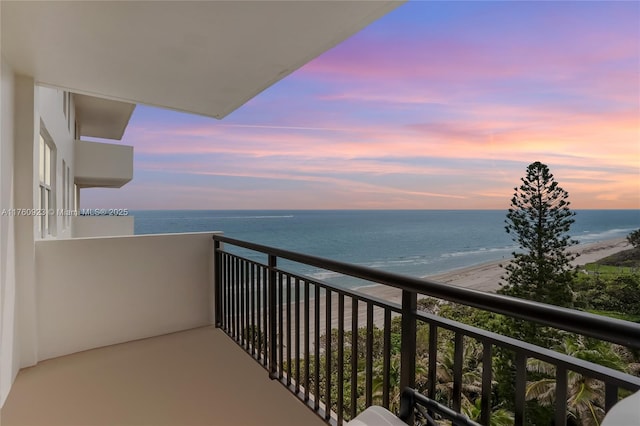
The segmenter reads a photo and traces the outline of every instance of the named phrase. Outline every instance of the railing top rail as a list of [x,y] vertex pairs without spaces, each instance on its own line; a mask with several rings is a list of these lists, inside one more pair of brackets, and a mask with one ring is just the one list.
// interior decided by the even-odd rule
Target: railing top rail
[[379,270],[367,267],[285,250],[235,239],[220,235],[213,235],[214,240],[289,260],[310,265],[339,273],[420,294],[434,297],[517,318],[592,337],[630,347],[640,349],[640,325],[630,322],[588,313],[507,296],[459,287]]

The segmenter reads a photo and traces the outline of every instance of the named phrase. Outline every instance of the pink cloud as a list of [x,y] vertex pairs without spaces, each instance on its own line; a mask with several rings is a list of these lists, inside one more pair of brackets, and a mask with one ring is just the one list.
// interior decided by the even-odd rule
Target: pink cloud
[[[126,136],[137,154],[136,170],[158,174],[183,174],[198,182],[243,182],[250,179],[267,182],[259,189],[243,187],[231,189],[181,185],[168,186],[174,206],[187,205],[202,208],[240,208],[252,198],[260,208],[282,207],[327,208],[385,208],[482,208],[504,208],[528,161],[545,161],[570,192],[576,208],[640,207],[640,122],[639,39],[603,25],[587,26],[586,15],[571,13],[533,15],[537,27],[524,20],[520,29],[505,11],[495,28],[465,27],[472,15],[464,15],[446,28],[443,22],[428,28],[398,29],[395,33],[358,36],[317,59],[261,95],[226,120],[186,124],[176,120],[144,125],[133,122]],[[279,187],[280,181],[295,182],[306,190],[290,192]],[[123,194],[142,194],[134,179]],[[209,204],[201,199],[218,199],[220,204]]]

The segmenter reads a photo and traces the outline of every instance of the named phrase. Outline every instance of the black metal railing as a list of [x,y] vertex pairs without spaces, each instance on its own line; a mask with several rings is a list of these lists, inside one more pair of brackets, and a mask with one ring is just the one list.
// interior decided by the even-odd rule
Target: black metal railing
[[[600,382],[605,394],[602,408],[606,413],[624,394],[619,390],[634,391],[640,389],[640,378],[613,369],[515,339],[417,310],[418,295],[429,296],[460,304],[613,343],[635,350],[640,348],[640,325],[564,308],[412,278],[364,267],[283,250],[215,235],[215,325],[223,330],[268,370],[271,378],[278,380],[329,424],[342,424],[372,404],[398,408],[401,389],[418,387],[431,399],[444,398],[452,410],[459,413],[471,403],[465,399],[468,371],[464,348],[479,348],[474,361],[479,375],[471,391],[479,402],[478,423],[490,425],[495,392],[494,355],[500,351],[505,361],[512,363],[514,392],[513,423],[523,426],[527,412],[526,395],[528,364],[533,360],[548,363],[555,371],[554,421],[556,425],[567,425],[568,376],[576,373]],[[399,303],[379,299],[355,290],[344,288],[279,267],[278,259],[315,267],[398,289]],[[224,250],[221,243],[265,254],[266,260],[262,262]],[[451,349],[449,363],[440,360],[438,340],[446,339]],[[446,391],[440,390],[443,380],[437,375],[446,366],[450,366]]]

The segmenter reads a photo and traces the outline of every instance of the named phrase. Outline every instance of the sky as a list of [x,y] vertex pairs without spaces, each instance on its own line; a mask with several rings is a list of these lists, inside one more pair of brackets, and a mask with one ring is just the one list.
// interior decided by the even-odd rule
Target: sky
[[222,120],[213,119],[138,105],[121,143],[134,146],[134,179],[121,189],[82,189],[82,208],[176,209],[506,209],[528,165],[536,160],[547,164],[562,188],[568,191],[573,209],[640,209],[640,2],[431,2],[413,1],[403,5],[277,83]]

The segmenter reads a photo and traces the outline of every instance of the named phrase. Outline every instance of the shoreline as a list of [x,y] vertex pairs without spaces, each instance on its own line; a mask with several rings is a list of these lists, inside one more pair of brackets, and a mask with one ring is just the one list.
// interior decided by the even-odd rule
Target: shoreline
[[[453,270],[445,273],[427,276],[422,278],[435,282],[488,292],[493,292],[499,288],[499,284],[504,270],[501,265],[511,259],[498,260]],[[617,238],[594,243],[583,244],[572,247],[571,252],[580,253],[579,257],[571,263],[575,266],[590,263],[631,247],[625,238]],[[352,289],[361,294],[393,303],[401,303],[402,291],[397,288],[380,284],[371,284]],[[330,328],[338,327],[339,319],[336,307],[338,302],[337,294],[335,292],[330,299],[331,311]],[[325,318],[328,298],[321,297],[317,305],[322,317],[318,331],[323,334],[326,327]],[[359,303],[357,315],[360,327],[364,326],[367,316],[367,304]],[[372,321],[378,327],[382,327],[384,323],[384,312],[380,309],[374,309]],[[315,316],[316,302],[311,301],[309,309],[311,319]],[[346,300],[344,306],[345,312],[350,312],[352,308],[351,300]],[[315,327],[309,331],[312,347],[316,333]],[[351,325],[345,320],[345,330]]]
[[[487,292],[494,292],[500,288],[501,277],[505,272],[501,265],[509,262],[511,258],[487,262],[457,269],[442,273],[421,277],[427,280]],[[569,252],[580,254],[571,264],[577,266],[593,262],[632,247],[624,237],[591,243],[581,244],[572,247]],[[376,284],[356,289],[360,292],[390,301],[399,301],[399,293],[398,289]]]

